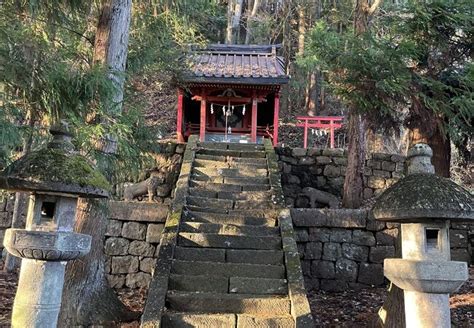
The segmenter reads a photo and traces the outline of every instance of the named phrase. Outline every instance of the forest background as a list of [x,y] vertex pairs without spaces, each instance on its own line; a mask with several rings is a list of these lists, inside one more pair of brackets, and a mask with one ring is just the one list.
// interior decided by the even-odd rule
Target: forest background
[[[146,161],[146,153],[153,150],[156,140],[173,137],[175,123],[176,85],[183,66],[181,59],[193,44],[204,47],[207,43],[281,44],[280,54],[285,58],[287,72],[292,78],[282,97],[282,144],[300,146],[302,132],[294,126],[296,115],[344,115],[349,119],[352,112],[363,115],[364,147],[357,151],[363,155],[368,151],[386,151],[403,153],[411,142],[429,139],[440,159],[437,165],[442,175],[449,176],[451,145],[456,145],[456,163],[465,166],[471,155],[470,139],[473,119],[472,20],[473,5],[468,1],[417,1],[291,0],[163,0],[141,1],[16,1],[2,1],[0,12],[0,162],[4,165],[23,152],[36,148],[46,141],[46,128],[58,117],[67,118],[74,130],[76,147],[92,158],[100,157],[104,153],[96,147],[100,139],[113,139],[118,149],[108,160],[113,162],[115,177],[125,172],[136,176]],[[128,53],[123,70],[114,70],[100,54],[101,22],[105,8],[120,7],[130,14],[129,32]],[[115,73],[125,86],[119,102],[115,96],[117,86],[110,77]],[[351,131],[342,130],[345,147],[351,144]]]

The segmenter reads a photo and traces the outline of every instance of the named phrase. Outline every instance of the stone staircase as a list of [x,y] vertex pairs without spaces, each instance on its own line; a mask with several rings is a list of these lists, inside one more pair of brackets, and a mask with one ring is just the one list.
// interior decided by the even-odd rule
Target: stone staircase
[[[291,276],[295,283],[291,283],[288,262],[289,257],[296,258],[288,250],[296,251],[296,244],[285,247],[284,237],[285,233],[280,225],[279,214],[282,208],[281,189],[278,176],[272,173],[276,163],[269,163],[273,153],[272,145],[208,143],[198,143],[192,140],[188,144],[182,170],[175,197],[175,220],[170,214],[168,229],[164,234],[163,247],[167,247],[167,239],[172,251],[160,252],[155,274],[150,290],[142,321],[144,327],[310,327],[312,322],[306,297],[300,298],[297,306],[291,295],[301,294],[302,279],[298,256],[296,252],[297,266]],[[304,308],[298,319],[298,306]],[[166,264],[166,268],[159,268],[160,263]]]

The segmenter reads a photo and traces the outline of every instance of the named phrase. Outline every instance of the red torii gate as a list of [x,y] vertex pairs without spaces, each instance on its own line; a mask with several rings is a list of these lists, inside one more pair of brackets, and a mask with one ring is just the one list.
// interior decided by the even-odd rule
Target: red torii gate
[[308,148],[307,147],[308,128],[329,129],[330,131],[330,148],[334,148],[334,130],[342,127],[342,122],[344,117],[340,116],[298,116],[297,119],[299,121],[303,121],[303,123],[297,123],[297,127],[304,127],[304,148]]

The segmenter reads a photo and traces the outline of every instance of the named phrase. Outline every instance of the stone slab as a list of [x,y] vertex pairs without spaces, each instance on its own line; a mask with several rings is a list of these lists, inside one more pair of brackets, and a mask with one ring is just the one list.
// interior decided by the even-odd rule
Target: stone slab
[[109,218],[118,220],[127,221],[157,222],[165,222],[168,214],[169,206],[161,204],[144,202],[120,201],[109,201]]
[[244,249],[281,249],[281,238],[279,237],[260,236],[256,237],[250,236],[245,236],[225,235],[206,233],[194,233],[180,232],[178,238],[178,245],[182,246],[193,247],[199,246],[202,247],[223,248]]
[[275,279],[257,278],[235,277],[230,277],[229,282],[229,293],[250,294],[271,294],[286,295],[288,292],[287,281],[284,279]]
[[172,268],[171,272],[173,273],[187,275],[215,275],[227,277],[234,277],[236,276],[243,277],[270,278],[281,279],[285,278],[285,267],[278,265],[260,265],[254,264],[232,263],[204,262],[173,260]]
[[168,293],[167,299],[170,306],[173,310],[182,311],[187,311],[209,313],[241,313],[263,315],[261,314],[272,315],[285,315],[290,313],[290,303],[289,299],[281,297],[267,297],[251,295],[233,294],[190,293],[181,292],[183,293]]
[[205,292],[226,293],[228,292],[229,284],[227,277],[217,276],[212,276],[202,275],[196,276],[188,275],[170,274],[169,289],[172,290],[184,291],[197,292]]
[[202,261],[221,262],[225,262],[226,254],[226,250],[222,249],[202,248],[182,247],[176,246],[174,258],[178,260],[193,261]]
[[279,236],[279,227],[255,226],[238,225],[228,224],[206,223],[196,222],[182,222],[180,226],[180,232],[199,233],[208,233],[225,235],[258,236]]
[[164,328],[187,328],[191,327],[198,328],[221,327],[235,327],[236,323],[236,316],[233,314],[206,314],[184,313],[172,313],[166,312],[163,317],[162,324]]
[[269,264],[278,265],[283,264],[284,256],[282,251],[276,250],[248,250],[226,249],[226,258],[227,262],[236,263],[259,264]]

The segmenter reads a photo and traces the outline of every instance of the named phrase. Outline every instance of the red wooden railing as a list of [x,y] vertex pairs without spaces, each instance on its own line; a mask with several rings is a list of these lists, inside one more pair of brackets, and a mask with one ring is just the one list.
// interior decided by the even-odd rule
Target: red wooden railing
[[297,127],[304,127],[304,148],[307,148],[308,128],[325,129],[329,129],[330,133],[330,148],[334,148],[334,130],[342,127],[342,122],[344,117],[340,116],[300,116],[296,118],[298,121],[302,121],[302,123],[297,123]]
[[[274,136],[273,131],[273,126],[257,126],[257,136],[263,136],[268,138],[273,139]],[[200,128],[200,123],[189,123],[189,121],[186,125],[185,136],[188,137],[193,134],[199,134]],[[220,127],[211,127],[207,124],[205,131],[211,133],[224,133],[226,128]],[[246,134],[251,135],[251,128],[232,128],[232,133],[237,134]]]

